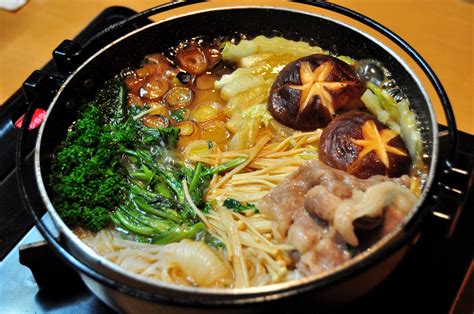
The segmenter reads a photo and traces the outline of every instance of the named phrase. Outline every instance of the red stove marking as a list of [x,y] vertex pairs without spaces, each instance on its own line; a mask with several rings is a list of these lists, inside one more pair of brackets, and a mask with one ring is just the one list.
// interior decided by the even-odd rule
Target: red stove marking
[[[46,115],[46,111],[43,109],[40,108],[36,109],[33,115],[28,129],[31,130],[35,129],[41,125],[41,124],[44,120]],[[16,128],[21,128],[22,126],[25,114],[23,114],[15,123]]]

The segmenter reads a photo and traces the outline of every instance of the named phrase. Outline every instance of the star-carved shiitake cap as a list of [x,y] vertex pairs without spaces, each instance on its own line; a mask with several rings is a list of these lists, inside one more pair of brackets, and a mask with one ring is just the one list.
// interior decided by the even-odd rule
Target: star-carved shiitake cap
[[385,175],[389,177],[399,177],[408,173],[411,161],[408,151],[402,139],[399,135],[377,120],[375,116],[366,112],[352,111],[340,115],[330,122],[323,132],[320,139],[319,146],[319,159],[329,166],[338,169],[343,170],[359,178],[365,179],[375,175]]
[[365,87],[358,79],[353,68],[344,62],[332,56],[321,54],[314,54],[294,61],[285,66],[280,72],[272,86],[267,104],[267,108],[274,118],[285,125],[298,130],[308,131],[324,127],[332,120],[337,113],[354,109],[363,106],[360,97]]

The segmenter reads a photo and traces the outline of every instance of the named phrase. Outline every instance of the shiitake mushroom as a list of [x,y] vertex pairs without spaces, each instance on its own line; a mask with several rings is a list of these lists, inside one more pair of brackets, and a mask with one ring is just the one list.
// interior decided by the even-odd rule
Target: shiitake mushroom
[[267,108],[274,118],[284,125],[298,130],[307,131],[325,127],[333,118],[335,114],[364,106],[360,99],[365,87],[358,79],[352,67],[344,62],[332,56],[321,54],[314,54],[294,61],[285,66],[280,72],[272,86],[267,104]]
[[385,175],[389,177],[398,177],[408,172],[411,161],[408,151],[402,139],[399,135],[377,120],[375,116],[365,112],[355,111],[351,111],[342,114],[337,117],[328,124],[322,133],[319,144],[319,159],[327,165],[337,169],[343,170],[359,178],[365,179],[375,175]]

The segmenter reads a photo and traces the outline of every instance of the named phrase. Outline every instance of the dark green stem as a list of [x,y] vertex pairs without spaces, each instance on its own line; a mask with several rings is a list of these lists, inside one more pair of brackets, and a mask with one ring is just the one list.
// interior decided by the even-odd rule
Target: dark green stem
[[234,168],[243,163],[249,158],[246,157],[239,157],[237,158],[212,168],[210,168],[203,172],[204,175],[212,175],[226,171],[232,168]]
[[201,175],[202,169],[202,163],[200,162],[199,161],[196,165],[193,175],[192,179],[189,185],[189,193],[191,194],[194,190],[196,187],[199,181]]
[[199,232],[205,229],[203,222],[199,222],[194,225],[190,226],[180,226],[176,227],[169,232],[165,235],[161,237],[153,237],[152,242],[154,244],[165,244],[173,242],[177,242],[183,239],[187,239],[194,238],[198,232]]
[[167,209],[169,208],[163,209],[158,209],[149,204],[143,199],[140,197],[135,196],[132,202],[136,207],[146,213],[150,214],[167,219],[168,219],[176,223],[180,223],[183,221],[182,220],[178,213],[172,209]]

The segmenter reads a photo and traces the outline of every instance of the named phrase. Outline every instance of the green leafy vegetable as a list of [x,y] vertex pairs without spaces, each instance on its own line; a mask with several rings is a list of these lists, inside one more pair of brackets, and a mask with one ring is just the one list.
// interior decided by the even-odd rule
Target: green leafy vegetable
[[[166,148],[175,148],[179,135],[179,128],[169,128],[156,130],[145,127],[140,123],[133,120],[127,109],[126,100],[126,91],[122,82],[116,78],[105,83],[93,101],[85,105],[77,120],[68,133],[52,165],[52,173],[50,178],[54,194],[53,200],[61,216],[68,225],[79,226],[92,231],[97,231],[104,228],[111,221],[110,212],[116,208],[127,196],[130,178],[146,184],[150,183],[155,175],[155,170],[148,164],[154,164]],[[128,163],[129,168],[124,167],[122,157],[124,153],[136,161],[147,159],[147,163],[140,162],[136,167]]]
[[170,111],[170,114],[173,119],[177,122],[181,122],[185,120],[185,118],[184,116],[186,112],[186,109],[177,109],[179,110],[174,110]]
[[218,249],[223,248],[225,247],[224,243],[220,240],[209,233],[206,232],[203,238],[205,243],[213,247]]
[[[169,150],[175,149],[179,137],[180,129],[171,127],[166,128],[154,129],[143,126],[141,132],[142,137],[140,141],[142,145],[160,145]],[[159,142],[156,141],[159,140]]]
[[154,228],[147,225],[143,224],[137,220],[124,214],[122,211],[118,210],[111,215],[112,219],[116,225],[118,225],[135,233],[142,235],[152,235],[156,233],[158,232]]
[[204,225],[186,200],[182,182],[186,180],[193,203],[202,210],[209,211],[210,205],[203,200],[212,175],[235,167],[245,162],[246,158],[239,158],[209,169],[198,162],[194,168],[186,167],[174,158],[171,152],[175,149],[179,138],[180,129],[171,127],[157,129],[149,128],[132,118],[140,113],[136,107],[127,107],[125,86],[116,78],[105,83],[93,101],[86,105],[76,122],[70,129],[53,163],[51,179],[53,189],[55,193],[54,201],[59,213],[66,223],[71,226],[79,226],[92,231],[97,231],[112,223],[134,240],[160,244],[178,241],[185,238],[192,238],[204,229]]
[[247,160],[247,157],[239,157],[214,167],[203,170],[203,175],[213,175],[219,173],[224,172],[237,166],[243,163]]
[[231,198],[227,198],[223,203],[223,205],[229,209],[232,209],[232,211],[239,213],[245,212],[252,209],[255,214],[259,213],[259,211],[254,204],[252,204],[248,203],[244,205],[240,202],[237,200]]
[[[128,123],[120,124],[114,124],[124,118],[124,87],[119,81],[115,80],[107,83],[105,88],[92,103],[88,104],[79,118],[68,134],[52,166],[51,183],[55,193],[54,202],[57,206],[59,212],[67,224],[75,226],[80,226],[93,231],[102,230],[110,221],[108,208],[114,208],[123,198],[125,191],[124,171],[119,166],[119,158],[116,154],[120,145],[132,142],[136,135],[135,128]],[[101,108],[106,107],[110,102],[120,109],[103,112]]]
[[204,231],[205,226],[201,221],[195,224],[190,226],[178,226],[163,236],[159,237],[153,237],[151,243],[156,244],[164,244],[172,242],[176,242],[188,238],[194,238],[198,232]]
[[111,79],[105,83],[102,89],[97,93],[94,103],[98,105],[101,112],[102,118],[106,124],[118,125],[124,122],[128,119],[127,96],[127,91],[125,87],[122,82],[118,79]]
[[[209,169],[198,162],[193,169],[186,167],[165,156],[169,156],[166,151],[159,152],[152,150],[139,150],[125,149],[123,161],[129,173],[129,180],[133,183],[128,196],[129,201],[127,206],[120,206],[113,215],[113,221],[119,227],[135,234],[135,238],[149,243],[162,244],[181,240],[187,237],[193,237],[202,230],[203,226],[196,214],[186,200],[182,182],[184,180],[189,183],[189,190],[193,203],[203,211],[209,210],[209,204],[204,201],[205,192],[209,184],[211,176],[215,173],[223,172],[240,164],[247,159],[240,158]],[[174,141],[168,140],[166,147],[175,148],[168,145]],[[160,138],[165,138],[160,132]]]

